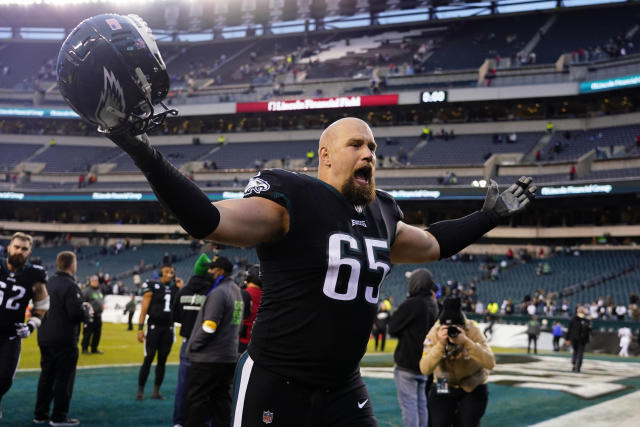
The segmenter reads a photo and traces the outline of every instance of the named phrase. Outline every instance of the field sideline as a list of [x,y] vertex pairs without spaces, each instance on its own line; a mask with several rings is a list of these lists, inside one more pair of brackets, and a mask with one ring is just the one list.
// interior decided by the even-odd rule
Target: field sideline
[[[136,340],[136,324],[133,331],[128,331],[126,324],[103,323],[102,334],[99,347],[105,353],[101,355],[80,355],[77,366],[116,365],[141,364],[143,357],[143,345]],[[391,338],[386,341],[384,353],[374,352],[374,342],[370,339],[363,365],[367,365],[371,362],[376,365],[383,364],[389,366],[393,365],[392,356],[397,344],[397,339]],[[23,345],[19,370],[39,369],[40,355],[35,335],[23,340]],[[180,346],[179,327],[176,333],[176,340],[168,359],[168,363],[179,363],[179,347]],[[492,348],[495,353],[510,353],[525,352],[521,349]],[[385,355],[381,358],[375,357]]]
[[[496,348],[498,364],[491,374],[489,383],[490,397],[486,413],[482,421],[483,426],[509,427],[526,426],[541,423],[546,427],[571,427],[589,418],[589,427],[635,426],[636,408],[640,406],[640,357],[622,359],[612,355],[586,355],[582,374],[571,373],[568,353],[554,354],[547,352],[535,356],[524,354],[523,350]],[[175,343],[171,353],[162,392],[168,399],[163,401],[147,399],[139,403],[133,399],[137,385],[137,376],[143,357],[142,344],[137,342],[134,331],[126,331],[126,324],[103,324],[103,336],[100,347],[105,355],[80,355],[78,372],[69,416],[80,418],[82,425],[99,426],[170,426],[173,409],[173,398],[176,382],[179,342]],[[363,359],[362,370],[380,426],[402,427],[402,422],[393,377],[393,350],[398,342],[392,339],[387,341],[384,353],[373,351],[373,340],[369,344],[369,350]],[[12,387],[3,400],[4,418],[1,425],[18,426],[31,426],[39,369],[39,352],[35,336],[25,339],[20,367]],[[146,392],[150,392],[154,372],[152,368]]]

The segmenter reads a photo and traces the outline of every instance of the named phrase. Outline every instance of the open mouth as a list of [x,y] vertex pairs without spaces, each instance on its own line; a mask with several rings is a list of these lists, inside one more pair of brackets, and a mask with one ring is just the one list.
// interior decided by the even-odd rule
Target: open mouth
[[365,166],[356,170],[354,174],[354,179],[357,184],[362,185],[367,185],[370,183],[372,174],[372,168],[369,166]]

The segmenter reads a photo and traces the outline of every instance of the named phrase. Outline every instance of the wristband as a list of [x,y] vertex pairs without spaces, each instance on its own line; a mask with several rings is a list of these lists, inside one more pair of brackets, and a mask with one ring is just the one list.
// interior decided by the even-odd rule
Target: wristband
[[447,258],[455,254],[477,240],[496,226],[499,218],[487,211],[477,211],[462,218],[437,222],[429,226],[427,230],[435,237],[439,244],[440,248],[440,259]]
[[144,323],[139,323],[138,326],[138,331],[143,331],[144,327]]
[[32,332],[36,329],[40,327],[41,323],[41,322],[40,318],[36,316],[32,316],[27,322],[27,326],[29,327],[30,332]]

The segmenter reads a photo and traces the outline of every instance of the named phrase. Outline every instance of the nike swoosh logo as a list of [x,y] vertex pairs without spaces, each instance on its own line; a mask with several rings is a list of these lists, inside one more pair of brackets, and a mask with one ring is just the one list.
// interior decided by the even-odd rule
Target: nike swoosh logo
[[368,399],[366,399],[362,402],[357,402],[359,408],[361,409],[365,406],[368,401]]

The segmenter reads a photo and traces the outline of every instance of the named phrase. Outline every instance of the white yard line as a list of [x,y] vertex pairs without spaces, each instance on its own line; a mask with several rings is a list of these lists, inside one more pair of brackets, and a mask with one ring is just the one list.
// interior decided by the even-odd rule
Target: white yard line
[[566,414],[534,425],[536,427],[571,427],[585,423],[590,427],[610,427],[614,425],[617,427],[633,427],[638,426],[638,409],[640,406],[640,390],[621,397],[609,400],[605,402]]

